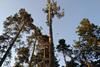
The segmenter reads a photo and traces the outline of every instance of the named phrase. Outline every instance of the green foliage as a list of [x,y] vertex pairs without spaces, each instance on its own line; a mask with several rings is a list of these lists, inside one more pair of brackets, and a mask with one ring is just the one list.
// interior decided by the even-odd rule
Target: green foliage
[[19,47],[17,54],[20,61],[21,62],[25,62],[23,61],[28,62],[29,53],[29,49],[24,47],[20,48]]
[[100,27],[96,25],[90,23],[88,19],[83,19],[80,24],[77,28],[77,32],[80,37],[80,40],[85,41],[86,41],[87,45],[91,45],[95,44],[96,45],[100,45],[97,43],[100,39]]
[[24,67],[22,64],[18,63],[16,63],[15,66],[12,67]]
[[[47,23],[47,25],[49,26],[51,21],[52,22],[52,18],[54,18],[55,16],[57,16],[57,18],[59,18],[59,19],[62,18],[64,16],[64,11],[61,12],[60,10],[60,6],[58,6],[57,2],[51,2],[51,3],[48,3],[45,9],[43,9],[44,12],[47,13],[47,22],[46,23]],[[49,12],[50,12],[50,16],[49,16]],[[50,18],[49,17],[50,17]],[[50,21],[49,21],[50,20]]]
[[59,41],[59,45],[57,45],[57,48],[56,48],[59,53],[60,51],[63,55],[66,66],[67,66],[66,56],[69,51],[70,51],[69,46],[70,48],[69,44],[68,47],[65,43],[65,40],[64,39],[60,39]]
[[59,46],[58,44],[57,49],[60,53],[60,51],[64,52],[67,51],[69,46],[68,47],[65,43],[65,40],[64,39],[60,39],[59,42]]
[[54,56],[55,62],[55,67],[59,67],[60,65],[57,63],[59,62],[56,57],[57,56]]
[[[26,19],[24,28],[23,28],[22,32],[24,32],[24,31],[30,35],[26,36],[26,42],[21,44],[23,45],[23,47],[19,47],[17,50],[18,52],[17,53],[17,57],[16,58],[19,62],[16,61],[15,65],[17,63],[22,63],[23,66],[23,63],[28,63],[28,65],[31,60],[30,56],[31,57],[30,55],[34,56],[31,54],[35,52],[31,50],[34,50],[35,48],[33,47],[35,47],[34,43],[36,39],[37,41],[37,37],[41,35],[41,31],[37,26],[32,23],[33,19],[32,19],[30,14],[27,14],[20,11],[20,14]],[[22,41],[19,39],[16,41],[21,43]],[[33,59],[32,61],[34,61]],[[32,64],[31,62],[30,64]]]
[[[8,49],[9,45],[9,40],[12,39],[12,38],[4,34],[2,35],[0,35],[0,58],[1,60],[3,56],[7,49]],[[10,61],[9,59],[11,59],[11,52],[10,52],[7,57],[6,61],[5,61],[4,65],[9,65]]]
[[100,66],[100,58],[99,60],[91,62],[93,66],[98,67]]
[[[3,35],[0,36],[0,43],[2,43],[2,45],[0,45],[0,53],[1,55],[5,53],[6,51],[4,50],[7,50],[9,46],[12,46],[8,44],[11,44],[14,39],[16,38],[16,39],[13,43],[15,44],[12,44],[16,47],[13,47],[17,50],[15,51],[18,51],[17,56],[18,54],[17,60],[19,60],[21,62],[27,62],[28,64],[29,59],[28,61],[29,57],[29,51],[30,51],[29,49],[27,53],[27,51],[23,51],[24,47],[26,49],[24,50],[31,48],[32,45],[30,44],[33,44],[35,39],[37,39],[38,36],[41,35],[41,31],[38,27],[33,24],[33,19],[32,19],[30,14],[27,13],[25,9],[20,9],[19,12],[12,16],[7,17],[3,24],[4,26]],[[26,43],[24,38],[24,41],[23,42],[23,36],[22,35],[26,34],[27,33],[30,35],[24,37],[25,38],[26,37],[27,42],[26,40]],[[2,55],[1,58],[3,57]],[[19,47],[18,45],[19,43]]]
[[100,26],[94,25],[93,23],[89,23],[91,22],[87,19],[85,17],[81,22],[80,24],[77,28],[77,33],[79,36],[79,40],[75,42],[75,48],[79,49],[81,59],[80,57],[80,60],[83,60],[84,58],[85,62],[92,62],[94,58],[95,59],[99,59],[100,50],[98,49],[100,49],[99,44],[100,46],[99,40],[100,42]]
[[67,63],[67,67],[78,67],[76,66],[80,64],[77,63],[73,60],[72,60]]

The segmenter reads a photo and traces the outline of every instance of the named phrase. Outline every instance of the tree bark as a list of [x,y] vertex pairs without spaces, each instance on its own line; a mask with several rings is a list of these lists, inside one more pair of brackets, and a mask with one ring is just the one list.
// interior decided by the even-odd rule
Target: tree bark
[[9,53],[11,49],[18,37],[24,26],[25,25],[23,21],[23,23],[21,27],[16,35],[12,40],[10,44],[10,46],[3,57],[0,62],[0,67],[1,67],[6,58]]
[[36,43],[36,39],[33,46],[33,50],[31,58],[29,63],[29,67],[33,67],[32,60],[33,62],[32,58],[33,59],[35,49]]
[[52,27],[52,23],[51,10],[51,0],[48,0],[48,17],[49,29],[49,42],[50,40],[49,44],[50,48],[49,46],[49,67],[55,67],[54,52],[54,48],[53,39],[53,34]]

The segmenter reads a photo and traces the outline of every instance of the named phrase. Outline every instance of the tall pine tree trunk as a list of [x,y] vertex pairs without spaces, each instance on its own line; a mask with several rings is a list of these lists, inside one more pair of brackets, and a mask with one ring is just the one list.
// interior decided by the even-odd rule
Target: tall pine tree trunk
[[33,48],[32,55],[30,59],[29,66],[29,67],[33,67],[32,61],[33,61],[34,54],[36,43],[36,39],[33,46]]
[[12,40],[10,43],[10,46],[4,55],[0,62],[0,67],[1,67],[6,58],[10,51],[15,42],[20,34],[25,24],[24,22],[23,22],[21,27],[16,35]]

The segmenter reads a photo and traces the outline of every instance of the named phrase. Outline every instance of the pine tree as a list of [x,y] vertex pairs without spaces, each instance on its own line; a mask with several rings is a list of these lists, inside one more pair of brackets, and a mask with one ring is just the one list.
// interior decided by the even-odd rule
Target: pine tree
[[58,52],[62,52],[66,66],[67,66],[66,55],[67,50],[69,50],[68,47],[70,47],[65,44],[65,40],[64,39],[60,39],[59,41],[59,45],[57,45],[57,50]]
[[91,61],[92,63],[93,59],[99,59],[100,50],[99,52],[99,50],[100,46],[99,48],[100,42],[99,44],[100,40],[100,26],[94,25],[93,23],[89,23],[91,22],[87,19],[85,17],[81,22],[79,26],[77,28],[77,33],[79,37],[79,41],[76,41],[75,44],[76,44],[75,47],[79,49],[79,54],[80,52],[79,56],[80,54],[80,61],[84,62],[88,67],[92,66],[91,65]]
[[[12,47],[12,45],[13,47],[15,43],[20,41],[21,36],[24,32],[28,32],[32,29],[36,29],[36,26],[32,24],[33,20],[31,17],[31,15],[26,12],[25,9],[20,9],[18,13],[17,13],[13,16],[11,16],[7,17],[6,21],[4,23],[4,31],[2,36],[1,37],[1,39],[2,43],[6,41],[6,39],[6,38],[4,36],[8,36],[9,39],[7,39],[9,41],[8,44],[10,45],[7,45],[8,49],[7,47],[7,51],[5,51],[5,53],[3,57],[1,58],[0,65],[0,67],[5,60],[10,51],[11,51]],[[3,39],[4,37],[5,39],[4,41]],[[3,38],[2,37],[3,36]]]

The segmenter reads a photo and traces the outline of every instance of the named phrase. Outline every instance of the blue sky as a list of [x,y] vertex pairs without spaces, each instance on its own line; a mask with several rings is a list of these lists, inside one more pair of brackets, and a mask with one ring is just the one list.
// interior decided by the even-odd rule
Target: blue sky
[[[93,23],[100,26],[100,0],[57,0],[59,5],[60,5],[63,10],[64,8],[65,14],[65,16],[61,19],[57,19],[55,16],[53,23],[53,28],[54,38],[55,44],[59,44],[56,42],[61,38],[63,38],[67,40],[65,41],[69,44],[73,44],[73,40],[76,40],[77,38],[77,34],[75,32],[76,28],[79,24],[82,19],[84,18],[88,18],[91,22],[92,23]],[[42,12],[42,7],[43,9],[46,5],[46,1],[48,0],[0,0],[0,35],[2,32],[2,28],[3,30],[2,25],[3,21],[5,20],[7,16],[15,14],[20,8],[24,8],[31,14],[32,14],[33,19],[34,17],[34,23],[38,26],[40,27],[41,25],[43,28],[42,32],[45,34],[48,34],[48,26],[47,28],[45,21],[46,23],[46,14],[44,14],[43,10]],[[63,61],[59,62],[62,63],[63,63]]]

